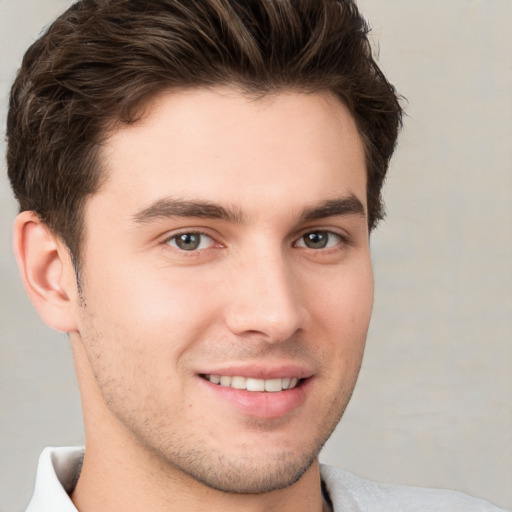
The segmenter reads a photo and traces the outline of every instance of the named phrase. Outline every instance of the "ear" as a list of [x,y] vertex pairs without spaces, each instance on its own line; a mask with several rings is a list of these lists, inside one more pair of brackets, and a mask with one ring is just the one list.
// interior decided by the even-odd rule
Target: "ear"
[[24,211],[17,216],[14,226],[14,251],[24,285],[29,296],[43,321],[49,326],[59,331],[66,332],[73,332],[77,330],[76,311],[78,292],[75,274],[70,256],[66,246],[39,218],[33,211]]

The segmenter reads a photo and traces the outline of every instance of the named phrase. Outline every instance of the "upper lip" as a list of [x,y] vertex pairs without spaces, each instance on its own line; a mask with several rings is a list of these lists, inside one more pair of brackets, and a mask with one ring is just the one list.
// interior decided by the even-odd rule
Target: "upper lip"
[[200,375],[209,375],[232,376],[230,377],[240,376],[248,378],[263,379],[263,380],[281,378],[293,378],[302,379],[310,377],[313,375],[312,369],[304,365],[290,364],[271,364],[265,365],[258,362],[253,364],[231,365],[219,367],[214,367],[197,373]]

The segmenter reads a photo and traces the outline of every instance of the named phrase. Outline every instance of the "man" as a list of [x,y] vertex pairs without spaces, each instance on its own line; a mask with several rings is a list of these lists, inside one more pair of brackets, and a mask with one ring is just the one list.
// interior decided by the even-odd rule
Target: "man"
[[77,2],[29,49],[12,90],[8,126],[8,173],[21,210],[15,225],[15,248],[24,284],[41,317],[50,327],[69,333],[83,402],[87,449],[49,449],[42,454],[35,494],[29,510],[251,510],[498,510],[490,505],[457,493],[378,485],[318,464],[318,453],[342,415],[353,391],[361,361],[374,296],[368,236],[382,214],[380,191],[402,117],[396,94],[371,58],[364,21],[350,1],[146,1],[108,0]]

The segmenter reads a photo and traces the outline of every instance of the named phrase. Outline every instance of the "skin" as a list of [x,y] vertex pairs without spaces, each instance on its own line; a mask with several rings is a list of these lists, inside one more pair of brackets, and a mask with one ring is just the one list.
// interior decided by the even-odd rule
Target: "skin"
[[[236,90],[220,89],[166,93],[152,100],[142,121],[112,133],[101,154],[107,178],[99,191],[86,202],[81,293],[77,289],[69,256],[60,242],[27,212],[18,219],[18,257],[28,267],[37,259],[31,240],[47,239],[46,264],[37,272],[24,271],[27,287],[38,279],[47,299],[33,299],[42,315],[52,327],[69,332],[83,401],[87,449],[81,476],[72,497],[79,511],[203,510],[206,502],[209,510],[292,511],[323,510],[317,454],[337,424],[351,396],[360,367],[373,301],[373,284],[366,214],[366,176],[363,146],[352,117],[340,101],[327,94],[280,93],[253,101]],[[203,374],[255,375],[261,376],[294,375],[304,379],[297,390],[270,393],[228,392],[202,378]],[[191,251],[180,248],[178,235],[195,234],[201,245]]]

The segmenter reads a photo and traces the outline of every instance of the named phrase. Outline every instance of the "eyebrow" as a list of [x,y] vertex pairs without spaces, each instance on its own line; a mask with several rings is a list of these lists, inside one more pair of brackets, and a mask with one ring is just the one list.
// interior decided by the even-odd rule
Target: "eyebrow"
[[[241,210],[233,207],[225,207],[212,202],[200,200],[185,200],[165,198],[157,201],[133,215],[134,222],[141,224],[147,223],[157,219],[180,217],[219,219],[235,223],[243,223],[245,218]],[[362,203],[355,195],[351,194],[350,196],[327,200],[308,208],[304,209],[300,217],[301,222],[315,220],[333,216],[355,215],[366,217],[365,209]]]
[[316,220],[333,216],[357,215],[358,216],[366,217],[365,209],[362,203],[355,195],[352,194],[348,196],[324,201],[317,205],[311,207],[304,210],[301,216],[301,221],[307,221]]
[[231,222],[238,223],[243,222],[244,217],[241,211],[235,208],[227,208],[211,202],[200,200],[185,200],[166,198],[157,201],[132,216],[136,223],[146,223],[156,219],[179,217],[208,218],[219,219]]

